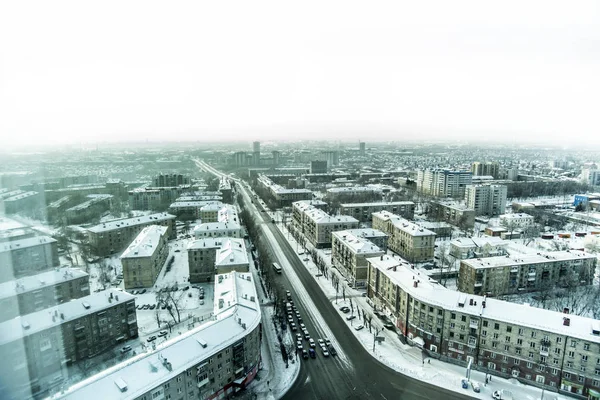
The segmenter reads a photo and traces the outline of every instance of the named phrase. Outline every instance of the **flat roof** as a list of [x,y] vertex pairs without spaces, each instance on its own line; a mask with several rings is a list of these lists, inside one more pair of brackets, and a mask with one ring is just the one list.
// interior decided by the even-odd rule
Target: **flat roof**
[[210,237],[208,238],[203,238],[194,240],[187,245],[187,250],[200,249],[220,248],[229,238],[225,237]]
[[248,254],[243,239],[228,238],[219,249],[216,250],[215,266],[239,265],[240,264],[249,264]]
[[156,213],[153,214],[129,218],[120,219],[108,221],[104,223],[101,223],[92,227],[88,228],[88,231],[95,233],[98,233],[110,231],[122,228],[128,226],[134,226],[173,219],[177,217],[167,213]]
[[55,285],[59,283],[66,282],[88,276],[88,274],[81,270],[76,268],[57,268],[57,269],[40,273],[35,275],[25,277],[12,281],[0,283],[0,299],[13,297],[18,295],[24,293]]
[[4,202],[8,202],[17,201],[26,198],[34,196],[39,194],[39,192],[33,191],[30,191],[26,192],[20,193],[10,197],[4,199]]
[[510,256],[501,256],[462,260],[460,261],[473,268],[478,269],[503,267],[554,262],[561,261],[567,261],[587,259],[596,259],[595,255],[585,253],[585,252],[577,250],[570,250],[568,251],[544,252],[539,252],[535,254],[517,254]]
[[351,251],[355,254],[371,254],[378,253],[382,254],[385,252],[369,240],[361,236],[354,235],[348,231],[339,231],[337,232],[333,232],[333,235]]
[[387,221],[391,221],[394,226],[399,229],[413,236],[427,236],[436,235],[435,233],[423,227],[418,224],[408,220],[390,212],[386,211],[382,211],[374,213],[372,215]]
[[222,203],[218,200],[195,200],[193,201],[177,201],[173,203],[168,207],[173,208],[180,208],[193,207],[202,208],[213,205],[218,206],[220,205],[222,207],[223,203]]
[[3,216],[1,217],[0,218],[0,232],[5,231],[6,231],[18,228],[23,228],[26,226],[25,225],[19,222],[9,218]]
[[[567,316],[570,320],[570,326],[563,325],[563,319],[566,315],[562,313],[481,296],[468,294],[448,289],[425,275],[421,275],[418,271],[410,268],[410,263],[399,257],[392,257],[385,255],[381,261],[380,257],[366,259],[372,266],[380,271],[412,297],[419,301],[449,310],[472,315],[474,317],[479,317],[568,336],[600,344],[600,336],[592,335],[591,327],[595,320],[571,314]],[[418,286],[414,287],[414,280],[419,280]],[[470,305],[470,298],[478,305]],[[483,301],[486,301],[486,308],[482,307]],[[459,306],[459,302],[465,306]]]
[[83,210],[87,208],[96,203],[111,199],[113,196],[109,194],[94,194],[86,196],[91,199],[67,209],[66,212],[69,212]]
[[[214,319],[156,346],[156,349],[135,356],[102,372],[74,385],[61,394],[57,394],[51,398],[73,400],[84,399],[93,400],[97,399],[132,400],[137,398],[232,345],[243,338],[257,327],[261,319],[261,312],[251,274],[234,272],[217,276],[229,276],[220,280],[216,278],[214,292],[215,300]],[[126,385],[127,390],[121,391],[117,384]],[[171,364],[169,369],[163,363],[165,359]],[[219,300],[222,300],[223,307],[219,309]]]
[[484,236],[486,237],[474,238],[459,238],[455,239],[450,242],[451,245],[457,247],[471,248],[476,247],[483,247],[484,245],[497,246],[507,246],[509,242],[496,236]]
[[369,228],[358,228],[354,229],[350,229],[343,231],[345,232],[349,232],[349,233],[358,237],[370,238],[381,237],[385,237],[389,236],[385,233],[377,229]]
[[[108,290],[96,293],[64,303],[39,311],[22,316],[0,323],[0,332],[4,332],[0,337],[0,346],[23,338],[34,333],[41,332],[54,326],[58,326],[64,323],[75,320],[89,314],[95,313],[135,299],[135,297],[125,292],[114,289],[108,289]],[[112,300],[109,299],[112,293]],[[64,319],[60,317],[64,314]]]
[[55,243],[56,240],[48,236],[35,236],[8,242],[0,243],[0,253],[6,252],[10,252],[14,250],[28,248],[46,244]]
[[528,214],[524,213],[511,213],[507,214],[503,214],[498,216],[499,219],[533,219],[534,217]]
[[165,236],[167,231],[167,226],[151,225],[142,229],[142,230],[122,254],[120,258],[133,258],[148,257],[153,255],[157,249],[161,239],[161,237]]
[[350,208],[355,207],[353,208],[360,207],[383,206],[406,205],[414,205],[415,203],[411,201],[397,201],[395,202],[379,202],[357,203],[348,203],[340,204],[340,207]]

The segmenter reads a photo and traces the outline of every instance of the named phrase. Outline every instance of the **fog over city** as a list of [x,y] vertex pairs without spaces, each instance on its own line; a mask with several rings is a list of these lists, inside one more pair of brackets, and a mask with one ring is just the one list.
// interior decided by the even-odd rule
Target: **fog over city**
[[379,2],[372,4],[350,1],[307,2],[291,5],[278,2],[178,2],[176,6],[152,1],[108,1],[94,4],[79,1],[37,2],[4,2],[0,7],[0,132],[14,145],[151,141],[185,141],[303,139],[367,140],[444,139],[510,143],[531,142],[572,146],[584,143],[586,147],[599,144],[597,106],[600,89],[600,15],[598,2],[508,1],[493,5],[472,1],[446,2]]

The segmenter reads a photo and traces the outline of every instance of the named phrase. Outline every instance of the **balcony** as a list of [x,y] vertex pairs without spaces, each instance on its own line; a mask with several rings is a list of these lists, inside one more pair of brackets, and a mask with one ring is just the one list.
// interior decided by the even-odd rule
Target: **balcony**
[[469,323],[469,328],[473,329],[477,329],[478,327],[478,321],[476,320],[471,319]]
[[511,267],[510,272],[511,273],[518,273],[519,271],[519,267]]
[[208,377],[204,379],[203,380],[198,382],[197,386],[198,388],[202,388],[203,387],[209,383],[209,379]]
[[479,281],[478,281],[474,283],[474,287],[479,287],[483,286],[483,282]]
[[547,356],[545,357],[549,356],[549,348],[547,347],[542,347],[544,346],[540,347],[540,355],[543,356]]

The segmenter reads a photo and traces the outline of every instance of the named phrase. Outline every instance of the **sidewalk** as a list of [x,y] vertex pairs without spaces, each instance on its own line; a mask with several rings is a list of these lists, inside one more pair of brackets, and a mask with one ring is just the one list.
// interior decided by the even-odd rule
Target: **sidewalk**
[[[373,327],[379,329],[378,336],[384,336],[384,341],[376,344],[373,351],[375,329],[372,333],[366,327],[360,331],[352,330],[363,346],[371,355],[387,366],[405,375],[451,390],[481,399],[489,399],[494,391],[504,389],[511,390],[517,399],[524,400],[536,400],[542,398],[542,389],[532,386],[522,384],[515,379],[505,379],[495,376],[485,385],[485,372],[472,370],[470,381],[480,383],[481,393],[475,393],[469,384],[469,389],[461,389],[461,379],[466,377],[466,368],[456,365],[425,357],[421,349],[402,343],[395,332],[383,328],[383,322],[373,314],[373,309],[368,298],[363,296],[363,292],[346,286],[344,278],[337,270],[332,268],[330,255],[319,249],[327,264],[330,275],[338,275],[341,283],[345,286],[345,301],[340,290],[336,299],[336,292],[330,281],[322,276],[316,276],[320,272],[311,260],[303,263],[342,317],[347,316],[338,309],[343,305],[350,306],[350,300],[354,307],[371,316]],[[566,400],[572,398],[545,389],[542,399],[549,400]],[[276,224],[279,230],[293,247],[298,244],[288,232],[286,228]],[[363,320],[358,318],[347,323],[352,327],[362,324]],[[309,251],[313,247],[307,243]]]

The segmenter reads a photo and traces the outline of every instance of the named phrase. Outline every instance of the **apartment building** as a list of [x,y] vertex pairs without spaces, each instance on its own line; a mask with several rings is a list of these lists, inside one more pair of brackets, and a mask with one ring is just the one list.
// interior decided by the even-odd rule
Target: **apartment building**
[[264,175],[259,175],[257,179],[260,194],[266,196],[265,201],[269,200],[275,203],[277,207],[291,206],[291,203],[302,200],[311,200],[313,197],[313,191],[306,189],[288,189],[278,184],[276,184],[270,179]]
[[331,235],[333,232],[350,229],[354,229],[359,227],[359,222],[352,217],[343,215],[335,216],[331,216],[322,210],[310,206],[304,208],[303,214],[301,218],[302,222],[300,230],[309,242],[314,246],[318,248],[331,247]]
[[407,261],[389,256],[369,259],[369,281],[368,294],[379,311],[390,318],[408,342],[427,350],[430,356],[464,366],[471,364],[471,368],[506,378],[511,378],[555,392],[559,390],[592,399],[600,399],[599,357],[600,347],[600,324],[596,320],[577,316],[450,290],[437,283],[415,273]]
[[34,191],[29,191],[25,192],[19,191],[20,193],[15,194],[0,201],[0,206],[3,206],[4,213],[9,214],[15,214],[21,212],[28,214],[33,210],[39,209],[44,207],[45,203],[41,193]]
[[132,210],[156,210],[165,209],[183,194],[192,191],[192,187],[189,185],[181,185],[183,186],[169,187],[144,187],[133,189],[128,192],[129,205]]
[[382,186],[375,185],[369,186],[363,186],[335,187],[327,189],[327,195],[330,199],[348,202],[355,198],[365,200],[365,198],[376,199],[380,199],[384,191]]
[[323,201],[319,200],[303,200],[292,203],[292,223],[295,228],[301,229],[304,222],[305,215],[305,211],[312,208],[316,208],[321,210],[326,211],[327,203]]
[[522,213],[512,213],[510,214],[503,214],[498,217],[501,226],[505,227],[522,228],[533,225],[534,223],[534,217],[528,214]]
[[99,256],[107,256],[122,251],[139,233],[145,227],[151,225],[159,225],[167,227],[167,238],[172,239],[176,237],[176,231],[174,227],[176,216],[166,213],[158,213],[148,215],[130,218],[120,219],[104,222],[87,229],[89,243],[93,252]]
[[480,258],[500,256],[506,255],[509,242],[502,239],[499,237],[486,236],[478,238],[458,238],[450,242],[450,249],[449,254],[456,259],[460,260],[474,258]]
[[548,289],[558,286],[588,285],[592,283],[596,268],[597,260],[595,256],[578,250],[572,250],[530,254],[519,254],[511,256],[492,257],[461,260],[458,281],[458,289],[464,293],[483,294],[497,296],[507,294],[518,293]]
[[386,211],[402,216],[404,218],[413,220],[414,216],[415,204],[410,201],[399,201],[397,202],[353,203],[340,204],[340,214],[344,215],[348,215],[356,219],[361,222],[371,221],[373,212]]
[[30,238],[36,236],[36,232],[32,229],[27,227],[17,228],[6,230],[0,231],[0,243],[16,241],[21,239]]
[[93,194],[86,196],[89,200],[66,209],[64,213],[67,224],[78,224],[88,222],[93,218],[98,218],[106,211],[110,209],[113,197],[112,195],[106,194]]
[[243,271],[247,271],[249,267],[249,263],[246,246],[243,239],[224,237],[209,237],[195,240],[189,244],[187,248],[188,256],[188,265],[190,280],[191,283],[208,282],[213,281],[215,274],[221,273],[229,268],[232,270]]
[[75,299],[89,295],[90,291],[88,274],[78,269],[72,268],[60,268],[21,278],[14,281],[0,283],[0,323],[21,315],[28,314]]
[[358,228],[356,229],[349,229],[344,231],[352,235],[365,239],[369,241],[379,248],[385,252],[387,251],[388,235],[385,233],[377,229],[367,228]]
[[171,174],[159,174],[153,178],[153,187],[175,187],[183,185],[190,185],[190,177],[186,175],[173,173]]
[[504,214],[506,205],[507,195],[507,186],[503,185],[470,185],[466,187],[465,200],[467,207],[475,210],[475,215],[485,215],[492,216]]
[[169,253],[167,232],[168,228],[165,226],[155,225],[145,226],[122,254],[120,258],[123,269],[123,274],[124,288],[128,289],[153,286],[159,274],[167,259]]
[[471,171],[473,176],[490,176],[494,179],[498,179],[500,170],[498,162],[473,162]]
[[475,210],[463,204],[450,200],[443,200],[439,201],[434,201],[429,203],[431,210],[431,214],[435,219],[447,222],[455,226],[468,227],[473,227],[475,220]]
[[196,239],[215,237],[228,237],[239,238],[243,236],[239,218],[237,211],[233,205],[225,205],[217,211],[217,222],[204,222],[194,228],[193,232]]
[[135,297],[127,293],[112,289],[87,296],[0,323],[0,357],[5,360],[14,360],[14,363],[7,362],[0,365],[0,376],[12,378],[0,381],[0,393],[11,393],[15,399],[43,398],[63,385],[68,377],[66,366],[112,349],[119,343],[138,336],[138,332],[135,305]]
[[219,183],[218,191],[220,192],[223,200],[223,202],[231,204],[232,202],[233,204],[233,194],[232,185],[229,179],[225,178],[222,178]]
[[71,387],[63,393],[57,394],[51,398],[69,400],[95,398],[100,392],[104,398],[115,400],[194,399],[217,399],[226,398],[243,389],[251,383],[257,372],[261,357],[260,352],[262,335],[260,306],[251,274],[236,272],[219,276],[215,283],[214,319],[156,346],[150,351],[136,356],[104,372]]
[[362,236],[353,234],[351,230],[332,232],[332,250],[331,255],[332,265],[340,271],[349,282],[350,286],[356,288],[365,288],[367,283],[368,267],[366,259],[380,256],[386,252]]
[[417,190],[425,194],[442,197],[464,198],[466,186],[470,185],[472,180],[472,173],[469,171],[461,171],[445,169],[435,169],[431,170],[419,170],[417,176]]
[[10,281],[51,269],[59,265],[57,241],[49,236],[36,236],[0,243],[0,283]]
[[214,222],[218,222],[219,211],[226,205],[218,201],[213,203],[207,204],[200,208],[200,212],[199,217],[203,223]]
[[388,248],[411,262],[425,262],[433,260],[436,234],[429,230],[425,229],[418,225],[399,216],[385,211],[372,214],[373,221],[372,225],[374,229],[377,229],[389,235],[388,244]]
[[[223,203],[217,200],[208,200],[186,201],[179,201],[180,197],[176,202],[172,203],[169,207],[169,213],[176,215],[179,218],[187,217],[188,218],[202,218],[202,209],[206,207],[211,206],[218,207],[219,209],[223,207]],[[217,212],[215,210],[215,221],[206,221],[202,219],[203,222],[216,222],[216,216]]]

